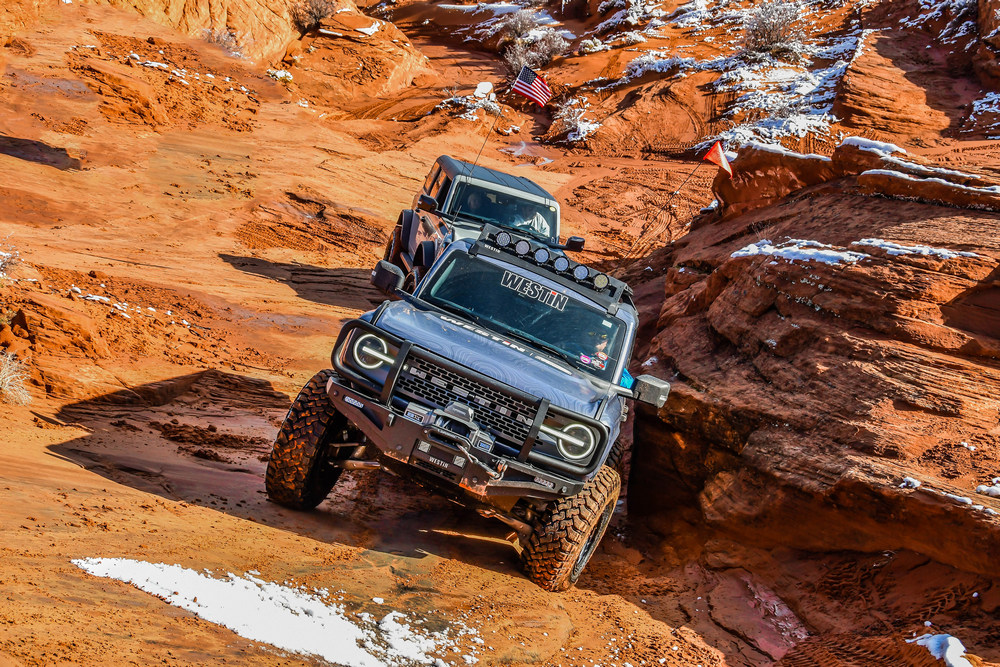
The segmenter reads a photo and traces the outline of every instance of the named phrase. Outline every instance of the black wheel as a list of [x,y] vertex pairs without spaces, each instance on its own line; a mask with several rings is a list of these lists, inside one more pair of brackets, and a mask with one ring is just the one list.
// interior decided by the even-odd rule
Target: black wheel
[[598,473],[577,495],[553,501],[545,510],[536,524],[532,535],[523,547],[522,562],[527,577],[544,589],[551,591],[561,591],[570,588],[578,579],[604,534],[615,509],[621,486],[620,478],[617,472],[607,466],[602,466]]
[[399,258],[401,251],[401,247],[402,225],[396,225],[387,242],[385,254],[383,259],[397,266],[400,266]]
[[349,458],[361,437],[359,433],[332,405],[326,392],[327,380],[334,375],[332,370],[324,370],[317,374],[303,387],[290,408],[281,426],[273,446],[266,472],[265,485],[268,498],[282,505],[296,509],[306,510],[314,508],[324,500],[338,480],[343,469],[329,467],[328,463],[333,460]]

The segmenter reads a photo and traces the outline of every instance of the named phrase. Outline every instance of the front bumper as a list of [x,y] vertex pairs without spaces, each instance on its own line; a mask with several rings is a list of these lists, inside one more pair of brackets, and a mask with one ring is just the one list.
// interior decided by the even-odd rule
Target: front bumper
[[333,405],[364,433],[370,444],[377,448],[383,457],[391,460],[389,467],[399,468],[395,463],[418,469],[438,486],[444,485],[459,489],[488,505],[509,506],[503,499],[512,497],[550,500],[578,493],[583,487],[583,480],[571,480],[528,463],[497,455],[479,447],[484,441],[483,432],[473,423],[463,422],[461,416],[444,410],[400,412],[331,378],[327,385],[327,393]]

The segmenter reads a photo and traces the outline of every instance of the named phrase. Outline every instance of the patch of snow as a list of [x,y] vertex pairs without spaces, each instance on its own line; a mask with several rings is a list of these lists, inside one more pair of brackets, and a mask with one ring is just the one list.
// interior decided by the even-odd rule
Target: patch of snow
[[355,31],[370,36],[374,35],[381,27],[381,22],[376,20],[372,25],[366,28],[356,28]]
[[899,178],[913,182],[924,182],[941,184],[956,189],[972,193],[979,194],[997,195],[1000,194],[1000,186],[979,187],[967,186],[959,184],[939,178],[918,178],[898,171],[885,169],[872,169],[864,172],[860,175],[868,174],[883,175],[895,178]]
[[943,496],[953,500],[958,503],[966,505],[972,505],[973,503],[972,499],[968,497],[960,496],[951,493],[943,492],[942,494]]
[[652,356],[640,365],[644,368],[648,368],[652,366],[658,362],[658,358],[656,356]]
[[835,249],[833,246],[810,240],[791,239],[776,246],[766,239],[745,247],[732,253],[731,257],[735,258],[762,255],[778,257],[793,262],[797,260],[806,261],[815,261],[831,265],[853,263],[869,257],[867,254],[846,250]]
[[976,253],[965,251],[956,251],[923,245],[915,245],[909,246],[874,238],[865,238],[858,241],[852,242],[851,245],[881,248],[888,254],[894,256],[909,254],[916,254],[924,256],[937,256],[946,259],[951,259],[959,257],[980,257]]
[[906,154],[906,150],[892,143],[881,142],[854,136],[849,136],[839,143],[843,146],[853,146],[865,151],[873,152],[883,156],[887,156],[896,153],[901,153]]
[[329,36],[338,37],[343,37],[344,35],[338,32],[325,29],[321,28],[317,30],[321,34]]
[[169,65],[162,63],[154,61],[148,61],[141,63],[143,66],[153,68],[158,68],[166,70],[173,69]]
[[762,151],[770,152],[796,158],[810,159],[819,160],[827,162],[833,162],[831,157],[812,153],[808,154],[804,154],[785,148],[781,145],[769,144],[764,144],[756,141],[752,141],[743,145],[742,148],[754,149]]
[[961,641],[951,635],[943,634],[936,635],[926,634],[919,637],[907,640],[908,643],[914,643],[927,649],[935,659],[942,660],[947,667],[973,667],[971,662],[965,657],[966,651]]
[[272,78],[279,81],[285,82],[289,82],[293,81],[293,75],[286,70],[282,69],[268,69],[267,74]]
[[915,478],[909,477],[904,477],[901,484],[900,483],[900,488],[906,488],[915,489],[921,487],[921,482]]
[[400,611],[392,611],[376,624],[351,620],[342,605],[328,603],[317,594],[265,581],[250,574],[239,576],[232,573],[222,579],[179,566],[115,558],[85,558],[71,561],[89,574],[129,583],[201,618],[228,628],[245,638],[270,644],[282,650],[301,655],[316,656],[326,661],[351,667],[384,667],[388,665],[436,665],[445,663],[434,655],[447,649],[458,650],[455,638],[478,633],[473,629],[459,623],[441,632],[431,632],[415,628]]
[[1000,498],[1000,484],[995,484],[990,486],[984,485],[980,485],[976,487],[976,493],[989,496],[991,497]]

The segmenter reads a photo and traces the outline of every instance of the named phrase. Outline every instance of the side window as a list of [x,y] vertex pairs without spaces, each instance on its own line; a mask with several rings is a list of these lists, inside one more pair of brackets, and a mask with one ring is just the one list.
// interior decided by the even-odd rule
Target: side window
[[436,198],[439,203],[439,208],[443,210],[452,182],[450,178],[445,177],[441,185],[440,189]]
[[423,187],[424,192],[429,194],[431,188],[433,184],[437,178],[440,172],[440,166],[436,162],[432,167],[429,173],[424,182]]
[[[447,176],[447,174],[441,171],[436,179],[429,192],[430,196],[435,198],[438,202],[439,208],[443,203],[443,198],[438,195],[442,192],[442,187],[445,182],[450,182]],[[446,189],[444,194],[447,194]]]

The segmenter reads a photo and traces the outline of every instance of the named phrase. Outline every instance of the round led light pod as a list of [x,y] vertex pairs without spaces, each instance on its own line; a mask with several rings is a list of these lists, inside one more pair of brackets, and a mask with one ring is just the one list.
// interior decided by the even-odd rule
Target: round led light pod
[[543,264],[547,262],[550,258],[550,254],[548,250],[544,248],[539,248],[534,254],[534,258],[535,262],[539,264]]
[[353,358],[355,363],[362,368],[369,370],[374,370],[385,364],[388,357],[388,348],[386,342],[380,338],[370,333],[366,333],[358,338],[353,346]]
[[564,256],[560,256],[555,259],[554,263],[554,267],[557,271],[562,272],[566,271],[569,266],[569,260]]
[[507,231],[502,231],[497,234],[495,239],[497,244],[501,247],[506,247],[511,243],[512,239],[511,235]]
[[578,423],[567,425],[562,431],[562,437],[558,438],[557,449],[562,456],[571,461],[578,461],[585,458],[591,454],[596,446],[597,439],[592,429]]
[[609,277],[604,274],[599,274],[593,278],[594,287],[599,290],[603,290],[608,286],[609,282]]
[[526,240],[522,239],[515,244],[515,250],[518,255],[523,255],[527,254],[530,250],[530,243]]
[[573,269],[573,276],[576,280],[581,281],[586,279],[589,275],[589,271],[587,267],[582,265],[579,265]]

